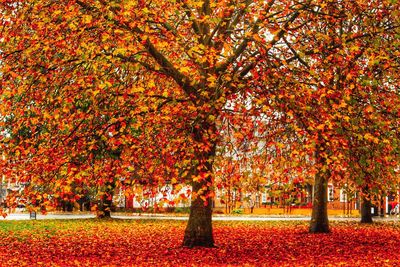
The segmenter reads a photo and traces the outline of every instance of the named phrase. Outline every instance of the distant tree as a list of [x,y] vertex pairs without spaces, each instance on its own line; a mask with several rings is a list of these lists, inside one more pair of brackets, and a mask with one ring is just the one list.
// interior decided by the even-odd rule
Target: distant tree
[[[328,181],[345,181],[344,173],[349,172],[348,164],[354,164],[349,147],[351,140],[361,138],[370,141],[380,135],[378,142],[384,142],[384,130],[395,129],[398,123],[396,116],[382,116],[389,105],[392,115],[397,114],[399,105],[398,76],[391,74],[389,79],[376,77],[381,86],[373,87],[365,83],[365,76],[371,76],[370,66],[376,64],[386,69],[395,69],[399,62],[394,55],[398,53],[398,35],[399,29],[398,4],[391,1],[371,1],[363,3],[355,1],[315,1],[309,7],[308,12],[303,12],[293,26],[299,29],[290,33],[281,40],[280,48],[269,53],[275,53],[275,59],[266,62],[270,68],[264,72],[267,90],[260,86],[267,95],[257,101],[292,118],[290,123],[309,145],[302,146],[308,153],[317,170],[315,174],[313,211],[310,227],[310,232],[330,232],[327,213],[327,189]],[[374,155],[375,159],[390,148],[384,146]],[[271,84],[272,77],[282,75],[286,77]],[[398,136],[390,135],[390,143],[398,143]],[[366,179],[361,181],[367,188],[370,181]],[[363,143],[357,143],[357,150],[362,149]],[[380,125],[386,125],[381,131],[377,131]],[[379,104],[386,97],[385,104]],[[357,178],[365,177],[357,173]],[[372,117],[376,119],[362,119]]]

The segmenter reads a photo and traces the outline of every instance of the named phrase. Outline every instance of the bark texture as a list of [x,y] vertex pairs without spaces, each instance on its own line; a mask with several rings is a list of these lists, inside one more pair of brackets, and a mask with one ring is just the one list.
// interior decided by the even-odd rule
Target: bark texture
[[104,199],[106,200],[102,200],[102,202],[100,206],[98,218],[111,218],[111,212],[112,200]]
[[314,233],[326,233],[330,232],[329,225],[328,215],[327,210],[327,179],[320,173],[316,175],[314,190],[314,199],[313,203],[312,216],[310,224],[309,232]]
[[361,210],[361,223],[373,223],[371,209],[372,205],[370,199],[369,199],[366,197],[362,197]]
[[315,157],[320,169],[315,177],[314,196],[312,214],[309,231],[311,233],[330,233],[327,207],[327,194],[328,178],[330,173],[327,167],[326,160],[321,154],[327,149],[323,146],[324,142],[322,136],[318,139],[320,143],[316,145],[316,150]]
[[[198,196],[191,201],[190,215],[188,223],[186,228],[183,242],[183,246],[188,247],[193,247],[197,246],[206,247],[214,247],[214,242],[212,230],[212,203],[211,198],[208,198],[206,202]],[[195,182],[193,185],[193,192],[200,190],[204,186],[204,182],[199,183]]]
[[208,133],[212,132],[216,128],[206,124],[201,125],[203,126],[194,130],[193,135],[195,140],[201,149],[196,154],[196,160],[197,164],[192,165],[192,176],[198,178],[193,180],[192,185],[192,189],[193,195],[191,203],[190,214],[184,237],[183,244],[184,247],[193,247],[197,246],[206,247],[214,247],[214,241],[212,229],[212,199],[210,196],[211,188],[213,180],[212,178],[213,172],[213,161],[215,154],[215,142],[211,142]]
[[114,180],[113,182],[106,183],[106,189],[103,196],[101,197],[98,214],[97,218],[111,218],[112,199],[113,197],[115,186]]

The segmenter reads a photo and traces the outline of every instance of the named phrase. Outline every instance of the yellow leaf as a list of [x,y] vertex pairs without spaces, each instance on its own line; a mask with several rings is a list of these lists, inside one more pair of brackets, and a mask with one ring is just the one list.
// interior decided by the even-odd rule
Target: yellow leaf
[[106,87],[111,87],[112,85],[110,82],[106,81],[98,86],[100,87],[98,88],[102,89]]
[[145,91],[146,90],[142,87],[135,87],[131,88],[130,92],[133,93],[140,93]]
[[364,135],[364,139],[367,140],[373,140],[374,138],[374,136],[369,133],[367,133]]
[[71,30],[75,31],[77,28],[77,27],[74,22],[72,22],[68,25]]
[[115,29],[114,32],[114,33],[119,34],[123,34],[124,32],[124,31],[119,29]]
[[52,117],[51,116],[48,112],[44,112],[43,115],[44,119],[48,119]]
[[125,55],[126,51],[126,49],[122,48],[117,48],[117,49],[113,51],[113,55]]
[[90,15],[85,15],[82,17],[82,21],[86,24],[93,22],[92,21],[92,16]]
[[186,75],[190,73],[190,68],[188,67],[181,67],[180,70],[181,73],[182,71],[182,74]]
[[343,101],[341,101],[340,105],[339,103],[339,108],[343,108],[347,106],[347,103]]

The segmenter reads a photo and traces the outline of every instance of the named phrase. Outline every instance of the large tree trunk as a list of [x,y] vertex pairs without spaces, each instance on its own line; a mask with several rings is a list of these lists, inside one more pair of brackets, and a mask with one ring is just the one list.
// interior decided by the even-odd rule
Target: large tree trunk
[[363,197],[361,205],[361,223],[371,223],[373,222],[372,217],[371,209],[372,205],[371,206],[371,201]]
[[[214,242],[212,230],[212,198],[207,198],[205,202],[199,195],[193,199],[191,203],[190,214],[189,220],[186,228],[183,242],[183,246],[188,247],[200,246],[205,247],[214,247]],[[193,182],[193,192],[198,192],[202,188],[207,185],[207,181],[200,182]]]
[[329,233],[329,225],[327,207],[327,180],[322,173],[318,173],[316,176],[314,188],[314,198],[312,212],[312,216],[309,231],[312,233]]
[[183,246],[188,247],[193,247],[197,246],[206,247],[214,247],[214,242],[212,230],[212,203],[211,190],[213,179],[212,177],[213,173],[213,159],[215,155],[215,142],[210,142],[209,136],[204,136],[208,129],[215,130],[208,125],[204,125],[199,129],[195,129],[193,133],[198,146],[203,151],[196,151],[196,161],[197,163],[192,166],[192,179],[196,177],[192,183],[192,197],[189,220],[186,228],[183,242]]
[[115,186],[115,181],[106,183],[105,188],[106,186],[105,191],[100,200],[100,203],[97,215],[98,218],[111,218],[111,214],[112,202]]
[[371,210],[372,206],[370,196],[368,192],[368,188],[367,187],[363,189],[362,201],[361,206],[361,223],[373,223]]
[[320,137],[319,142],[323,143],[318,144],[317,143],[315,157],[316,155],[316,161],[318,164],[319,170],[315,178],[314,192],[314,196],[312,212],[312,216],[310,224],[309,233],[326,233],[330,232],[329,227],[328,215],[327,208],[327,194],[328,178],[330,173],[326,165],[326,160],[322,157],[321,152],[326,150],[322,147],[324,141]]
[[106,195],[103,200],[101,202],[99,209],[98,218],[111,218],[111,212],[112,200],[108,199],[108,198]]

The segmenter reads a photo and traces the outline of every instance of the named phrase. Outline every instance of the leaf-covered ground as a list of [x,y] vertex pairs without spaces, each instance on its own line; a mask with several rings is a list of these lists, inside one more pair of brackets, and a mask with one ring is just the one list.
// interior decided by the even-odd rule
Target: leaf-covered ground
[[0,266],[133,266],[142,265],[151,266],[297,266],[400,266],[400,222],[385,223],[365,226],[352,222],[332,223],[332,234],[307,234],[307,222],[214,222],[214,230],[217,248],[200,248],[190,249],[180,247],[185,225],[184,221],[133,221],[111,220],[107,221],[89,220],[44,221],[0,221]]

